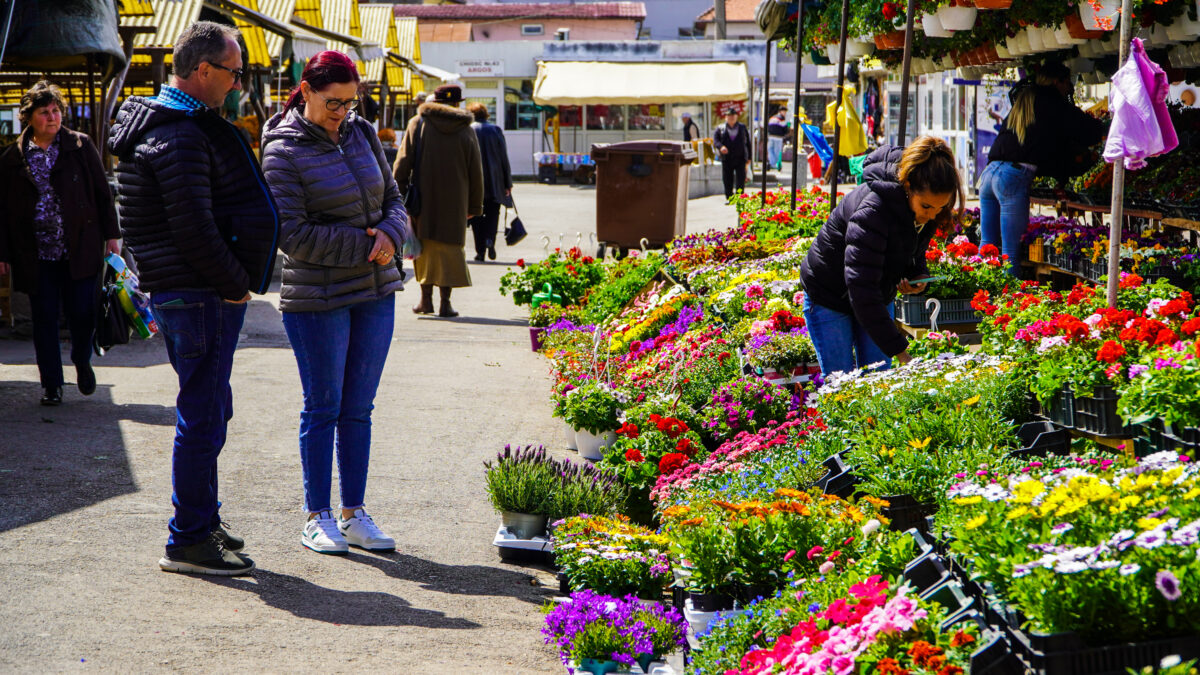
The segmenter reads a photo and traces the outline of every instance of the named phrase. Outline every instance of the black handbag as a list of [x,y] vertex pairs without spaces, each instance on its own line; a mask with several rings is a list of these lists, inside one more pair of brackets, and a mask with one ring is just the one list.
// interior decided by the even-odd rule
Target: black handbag
[[96,314],[96,323],[93,339],[93,352],[102,357],[106,351],[119,344],[127,344],[130,340],[132,329],[127,315],[118,298],[119,287],[116,283],[115,272],[106,264],[99,295],[99,304]]
[[410,217],[419,216],[422,207],[419,181],[422,150],[423,119],[419,119],[415,131],[413,162],[409,187],[404,199],[405,208]]
[[[506,245],[511,246],[515,245],[524,239],[528,234],[520,218],[514,202],[513,203],[513,209],[516,216],[512,221],[505,225],[504,234]],[[506,208],[505,218],[507,221],[507,210]]]

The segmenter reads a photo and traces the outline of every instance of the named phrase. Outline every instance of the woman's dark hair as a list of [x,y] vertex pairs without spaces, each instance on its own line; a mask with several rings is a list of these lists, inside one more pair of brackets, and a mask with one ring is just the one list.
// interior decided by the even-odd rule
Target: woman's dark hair
[[35,110],[56,103],[60,111],[66,114],[67,110],[62,93],[59,87],[46,80],[41,80],[22,95],[18,114],[21,125],[26,127],[30,122]]
[[[337,84],[353,82],[360,83],[360,77],[353,61],[343,53],[331,50],[327,50],[320,53],[308,61],[303,71],[301,80],[308,83],[313,90],[319,91],[331,84]],[[298,108],[304,105],[304,101],[299,84],[291,93],[285,106],[285,112],[294,108]]]
[[490,116],[486,105],[478,102],[473,102],[467,106],[467,110],[473,115],[476,122],[486,122]]
[[912,192],[925,192],[935,194],[950,194],[951,198],[943,212],[938,215],[937,220],[942,221],[949,218],[950,213],[957,210],[960,214],[965,200],[961,179],[951,149],[942,139],[931,136],[921,136],[903,150],[903,154],[896,171],[897,179]]

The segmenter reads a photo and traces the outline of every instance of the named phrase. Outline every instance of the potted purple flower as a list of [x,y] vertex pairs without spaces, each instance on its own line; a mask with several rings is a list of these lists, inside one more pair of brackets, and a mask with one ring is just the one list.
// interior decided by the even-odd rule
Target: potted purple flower
[[633,596],[615,597],[584,590],[570,594],[571,602],[560,605],[548,612],[543,630],[545,642],[558,648],[562,662],[577,673],[584,672],[600,675],[628,670],[635,662],[647,673],[650,663],[682,646],[686,639],[687,624],[679,610],[656,602],[640,600]]

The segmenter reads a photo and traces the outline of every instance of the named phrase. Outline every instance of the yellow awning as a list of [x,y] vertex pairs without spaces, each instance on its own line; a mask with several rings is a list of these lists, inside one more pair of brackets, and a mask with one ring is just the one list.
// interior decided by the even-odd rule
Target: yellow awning
[[395,51],[399,46],[393,9],[391,5],[361,5],[360,10],[363,38],[379,44],[381,48],[381,53],[378,58],[373,58],[367,61],[363,79],[368,82],[382,82],[385,66],[387,69],[387,80],[391,89],[395,90],[397,86],[403,84],[403,69],[387,62],[382,52]]
[[[418,21],[416,17],[397,17],[395,21],[398,45],[395,53],[413,63],[421,63],[421,52],[418,27]],[[425,91],[422,78],[413,76],[412,70],[408,68],[402,68],[403,76],[403,83],[401,91],[405,91],[414,96],[419,93]]]
[[533,99],[537,104],[548,105],[675,103],[745,99],[751,86],[748,72],[744,62],[689,62],[679,63],[539,61]]
[[[120,25],[139,26],[151,26],[156,28],[154,33],[137,34],[134,38],[134,47],[173,47],[176,39],[184,29],[198,19],[204,0],[149,0],[154,10],[153,15],[120,16]],[[148,65],[151,61],[150,57],[143,54],[135,54],[132,60],[133,65]],[[171,55],[167,54],[164,59],[166,64],[171,65]]]
[[[268,48],[264,30],[261,25],[253,20],[253,15],[236,13],[233,19],[242,36],[247,48],[248,61],[247,65],[267,68],[271,67],[272,57],[278,58],[280,54],[271,52]],[[232,2],[228,4],[244,7],[257,15],[259,11],[258,0],[240,0],[236,3]]]

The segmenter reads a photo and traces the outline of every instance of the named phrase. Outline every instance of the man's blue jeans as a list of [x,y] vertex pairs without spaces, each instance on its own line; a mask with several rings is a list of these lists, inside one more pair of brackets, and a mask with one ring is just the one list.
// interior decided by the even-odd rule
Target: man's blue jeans
[[393,335],[395,302],[393,294],[383,298],[328,311],[283,312],[283,322],[296,357],[303,389],[304,409],[301,415],[299,438],[306,508],[311,513],[330,509],[333,449],[336,442],[342,508],[363,507],[369,459],[373,402]]
[[[879,362],[885,364],[877,369],[891,368],[891,359],[883,353],[852,314],[847,314],[813,303],[806,293],[804,300],[803,312],[810,337],[816,350],[822,374],[826,377],[837,371],[847,372]],[[887,304],[888,314],[894,316],[894,301]]]
[[172,462],[173,502],[175,513],[169,524],[168,551],[203,541],[220,522],[219,513],[217,459],[225,443],[227,423],[233,414],[230,380],[234,356],[247,305],[224,302],[216,292],[201,290],[173,290],[153,292],[151,300],[152,312],[165,342],[170,362],[177,374],[180,387],[176,402],[177,420]]
[[981,245],[991,244],[997,246],[1003,255],[1007,255],[1010,264],[1009,273],[1015,276],[1019,273],[1021,262],[1020,255],[1021,239],[1029,224],[1030,190],[1035,174],[1031,168],[1009,162],[995,161],[987,165],[981,175],[979,192],[980,210]]

